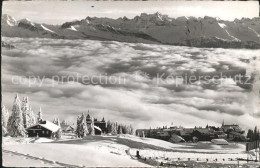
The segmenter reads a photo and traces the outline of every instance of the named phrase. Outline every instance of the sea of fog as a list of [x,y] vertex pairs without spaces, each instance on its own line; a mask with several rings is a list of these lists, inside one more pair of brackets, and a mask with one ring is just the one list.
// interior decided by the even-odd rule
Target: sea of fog
[[4,41],[15,46],[14,49],[2,48],[2,82],[3,104],[11,111],[15,93],[19,93],[20,98],[27,95],[36,114],[41,106],[44,119],[52,120],[56,117],[68,120],[71,124],[76,122],[77,115],[90,112],[93,117],[100,119],[104,116],[106,120],[116,121],[120,123],[128,123],[133,125],[137,128],[147,128],[168,125],[172,125],[190,127],[211,125],[220,126],[223,120],[228,124],[236,123],[245,128],[254,127],[259,119],[256,115],[259,111],[259,101],[252,77],[257,74],[255,67],[256,61],[260,54],[260,50],[230,49],[197,48],[165,45],[155,45],[136,43],[126,43],[111,41],[73,40],[26,38],[3,38]]

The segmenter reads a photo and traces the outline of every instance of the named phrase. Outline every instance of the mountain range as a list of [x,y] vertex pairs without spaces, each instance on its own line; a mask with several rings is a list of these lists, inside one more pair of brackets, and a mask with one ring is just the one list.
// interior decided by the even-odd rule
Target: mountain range
[[1,25],[2,31],[2,36],[11,37],[17,37],[28,38],[33,37],[42,38],[65,39],[84,39],[105,40],[109,40],[125,42],[142,43],[177,45],[181,46],[225,48],[243,48],[260,49],[260,18],[247,19],[249,18],[236,19],[233,21],[227,21],[216,18],[205,16],[204,18],[186,17],[171,18],[158,12],[153,14],[148,14],[144,13],[131,19],[126,17],[115,19],[106,18],[88,17],[84,19],[70,22],[66,22],[61,25],[52,25],[35,23],[28,19],[17,20],[11,16],[6,14],[2,15]]

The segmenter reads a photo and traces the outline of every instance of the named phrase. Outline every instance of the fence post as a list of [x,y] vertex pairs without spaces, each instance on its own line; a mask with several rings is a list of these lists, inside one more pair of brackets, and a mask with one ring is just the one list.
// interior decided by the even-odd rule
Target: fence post
[[140,156],[139,151],[136,151],[136,156],[139,160]]

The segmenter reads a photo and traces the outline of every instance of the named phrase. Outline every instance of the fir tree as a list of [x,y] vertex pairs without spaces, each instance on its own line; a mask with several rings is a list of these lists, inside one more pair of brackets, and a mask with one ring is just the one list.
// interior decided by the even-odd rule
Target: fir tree
[[110,120],[106,123],[107,127],[106,125],[106,131],[107,133],[111,133],[112,124],[111,124]]
[[249,140],[252,141],[254,140],[254,134],[253,130],[249,129],[247,134],[247,138],[251,139]]
[[129,132],[129,134],[133,135],[137,135],[136,134],[133,127],[131,126],[133,125],[130,125]]
[[61,126],[59,118],[57,118],[57,121],[56,125]]
[[53,121],[53,123],[57,125],[57,118],[54,118]]
[[22,105],[21,108],[23,116],[23,120],[24,128],[26,128],[30,126],[30,114],[28,113],[30,113],[29,109],[30,111],[29,106],[29,102],[28,97],[24,97],[22,101]]
[[26,131],[24,127],[23,121],[23,117],[21,107],[21,102],[17,94],[15,97],[14,104],[13,103],[12,113],[8,120],[8,132],[10,136],[15,137],[22,136],[20,137],[25,137],[26,135]]
[[40,107],[37,118],[37,122],[39,123],[43,120],[42,116],[44,116],[42,114],[41,107]]
[[65,120],[64,119],[61,123],[61,125],[68,125],[67,121]]
[[7,110],[3,104],[1,111],[2,111],[1,118],[2,116],[1,120],[2,118],[1,122],[2,128],[2,136],[3,136],[7,135],[8,131],[7,130],[7,125],[9,117],[9,115],[8,108]]
[[60,128],[59,128],[57,132],[55,134],[55,138],[60,139],[61,137],[62,132]]
[[255,142],[257,140],[259,140],[259,129],[258,131],[257,126],[255,126],[254,133],[254,138]]
[[29,126],[35,125],[36,123],[36,119],[31,106],[29,106]]
[[91,121],[91,135],[95,135],[94,121],[94,118],[92,116]]
[[117,130],[116,123],[112,123],[111,128],[111,133],[112,135],[116,135],[117,134]]
[[78,116],[77,121],[76,133],[77,137],[81,138],[85,136],[89,133],[88,130],[88,129],[85,122],[86,119],[84,113],[83,115],[83,112],[81,116]]
[[[81,121],[80,123],[81,119],[80,121],[80,116],[78,116],[77,119],[76,125],[77,124],[75,132],[76,136],[80,138],[80,125]],[[55,119],[54,120],[56,123]]]
[[122,127],[123,126],[119,126],[119,134],[123,134]]

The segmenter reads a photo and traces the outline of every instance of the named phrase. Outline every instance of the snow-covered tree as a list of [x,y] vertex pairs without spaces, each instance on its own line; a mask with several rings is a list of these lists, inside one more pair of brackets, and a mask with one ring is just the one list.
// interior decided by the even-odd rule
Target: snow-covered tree
[[91,135],[95,135],[94,121],[94,118],[92,116],[91,121]]
[[78,137],[80,137],[80,131],[81,117],[79,116],[78,115],[77,120],[76,124],[77,124],[76,128],[75,133],[77,136]]
[[30,112],[29,101],[28,97],[24,97],[22,101],[22,105],[21,108],[23,116],[23,123],[25,128],[28,128],[26,127],[30,126],[30,114],[29,114]]
[[53,123],[59,126],[61,126],[61,124],[59,118],[54,118]]
[[77,137],[81,138],[85,136],[89,133],[88,130],[88,129],[85,122],[86,119],[84,113],[83,115],[83,112],[81,116],[78,116],[77,121],[76,133]]
[[119,126],[117,122],[115,124],[116,129],[116,133],[119,133]]
[[116,123],[112,123],[111,128],[111,133],[112,135],[116,135],[117,133],[117,128]]
[[112,122],[111,124],[110,120],[106,123],[107,127],[106,125],[106,131],[107,133],[111,133],[112,131]]
[[61,123],[61,125],[68,125],[68,122],[65,120],[64,119]]
[[62,134],[62,132],[60,128],[55,134],[55,138],[60,139]]
[[1,117],[2,121],[1,119],[2,131],[2,136],[3,136],[7,135],[8,131],[7,130],[7,126],[9,115],[8,109],[3,105],[1,109],[2,113],[1,112]]
[[119,129],[119,134],[123,134],[122,126],[120,126]]
[[56,125],[60,126],[61,125],[60,122],[59,118],[57,118],[57,124]]
[[57,118],[54,118],[53,121],[54,124],[57,124]]
[[29,106],[29,126],[35,125],[36,124],[36,120],[35,115],[33,111],[31,106]]
[[44,116],[42,114],[41,107],[40,107],[37,118],[37,122],[39,123],[43,120],[42,116]]
[[15,137],[22,136],[22,137],[26,136],[26,131],[24,127],[23,121],[23,117],[21,107],[21,102],[18,96],[18,94],[16,94],[12,110],[12,113],[8,120],[8,124],[7,126],[8,130],[8,134],[13,137]]
[[131,134],[131,125],[130,125],[126,127],[126,134]]
[[133,125],[130,125],[129,132],[129,134],[134,135],[135,135],[135,131],[133,127],[131,126]]

